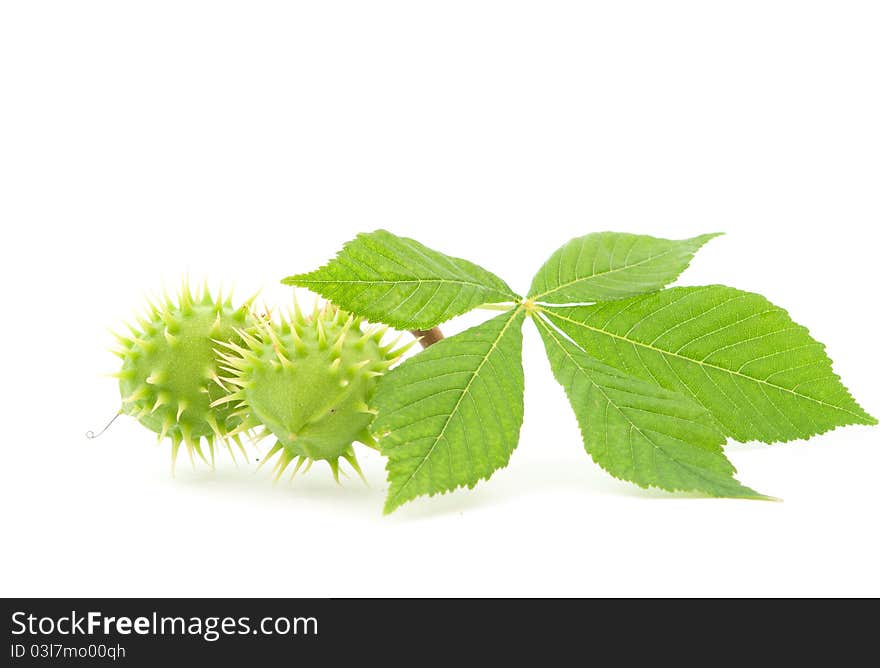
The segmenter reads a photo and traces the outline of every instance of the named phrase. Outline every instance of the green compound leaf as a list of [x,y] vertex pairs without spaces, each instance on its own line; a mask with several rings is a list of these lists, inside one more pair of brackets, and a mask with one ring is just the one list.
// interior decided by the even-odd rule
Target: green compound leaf
[[414,240],[396,236],[384,230],[359,235],[345,245],[335,258],[319,270],[286,278],[283,283],[310,289],[345,309],[363,316],[374,322],[381,322],[399,329],[428,329],[483,304],[516,301],[520,298],[500,278],[471,262],[437,252]]
[[488,478],[497,469],[505,466],[517,444],[523,416],[522,324],[525,310],[519,307],[489,321],[436,343],[393,370],[381,380],[373,404],[378,412],[372,427],[382,453],[388,457],[387,470],[390,485],[385,507],[386,514],[418,496],[446,492],[461,486],[473,487],[479,480]]
[[739,441],[787,441],[822,433],[835,427],[850,424],[877,424],[855,401],[833,371],[823,345],[812,338],[807,329],[793,322],[785,311],[756,294],[718,285],[675,288],[618,301],[579,307],[548,307],[544,311],[547,317],[593,357],[628,374],[655,383],[668,390],[691,396],[711,413],[726,434]]
[[710,415],[691,399],[627,375],[592,358],[540,318],[535,318],[555,377],[565,390],[578,421],[586,450],[600,466],[617,478],[633,482],[642,487],[657,487],[671,491],[698,491],[713,496],[748,498],[767,498],[742,485],[732,477],[736,470],[721,451],[725,438]]
[[705,243],[720,234],[707,234],[679,241],[625,233],[600,232],[573,239],[556,251],[535,275],[528,298],[541,303],[577,303],[615,300],[658,290],[674,280],[689,264],[693,256]]

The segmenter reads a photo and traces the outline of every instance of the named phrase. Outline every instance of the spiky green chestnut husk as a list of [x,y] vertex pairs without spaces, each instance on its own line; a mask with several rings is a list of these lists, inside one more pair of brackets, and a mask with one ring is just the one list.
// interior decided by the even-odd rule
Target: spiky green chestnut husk
[[[130,335],[116,337],[121,347],[114,352],[122,359],[122,368],[117,374],[122,400],[122,412],[136,417],[143,425],[157,434],[160,441],[169,436],[172,446],[172,475],[181,444],[185,445],[192,463],[194,453],[213,467],[215,443],[223,443],[232,455],[230,436],[242,423],[229,404],[211,406],[216,400],[228,395],[230,389],[220,380],[215,349],[218,341],[242,342],[241,332],[253,327],[255,322],[249,311],[250,302],[236,309],[229,298],[212,297],[206,286],[195,295],[185,283],[176,302],[167,296],[160,304],[150,303],[145,315],[137,319],[137,325],[129,325]],[[233,433],[232,439],[246,457],[239,437]],[[202,439],[207,443],[210,463],[202,448]]]
[[260,465],[276,457],[273,469],[276,481],[293,463],[291,477],[317,460],[327,461],[338,482],[340,459],[345,460],[363,477],[352,446],[355,441],[376,447],[368,429],[374,415],[370,405],[379,378],[400,356],[408,346],[395,349],[395,343],[383,346],[382,339],[388,328],[364,328],[361,319],[328,304],[305,318],[298,308],[280,322],[264,318],[252,333],[242,332],[243,344],[233,342],[223,346],[221,367],[230,373],[221,381],[238,389],[216,404],[233,403],[239,406],[242,428],[249,429],[263,425],[278,440]]

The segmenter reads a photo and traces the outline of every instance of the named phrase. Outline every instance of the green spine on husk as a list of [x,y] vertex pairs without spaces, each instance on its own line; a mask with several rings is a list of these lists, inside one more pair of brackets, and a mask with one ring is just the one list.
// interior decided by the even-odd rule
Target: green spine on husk
[[[145,426],[158,434],[159,441],[169,436],[172,444],[172,476],[181,443],[185,446],[193,465],[195,453],[213,468],[215,443],[223,443],[235,459],[229,440],[233,440],[247,460],[238,432],[242,420],[228,404],[213,406],[216,400],[228,395],[230,390],[219,377],[217,359],[214,351],[217,341],[242,342],[242,333],[253,327],[255,322],[249,311],[253,298],[239,308],[233,307],[230,296],[213,298],[206,285],[195,295],[185,282],[175,303],[167,294],[160,303],[150,301],[145,315],[137,319],[137,325],[128,324],[130,335],[115,335],[120,347],[113,352],[122,359],[122,369],[113,376],[118,377],[122,401],[121,412],[134,416]],[[201,439],[206,441],[210,456],[210,463],[201,448]]]
[[370,447],[377,447],[368,429],[376,412],[369,406],[379,378],[412,344],[396,347],[397,340],[389,345],[381,343],[388,327],[362,327],[363,320],[328,303],[305,318],[296,303],[293,312],[278,321],[264,317],[251,332],[239,332],[244,342],[227,342],[217,352],[222,359],[221,366],[229,375],[221,378],[222,382],[237,387],[235,392],[215,402],[215,406],[235,403],[242,430],[265,428],[258,438],[273,435],[277,440],[260,465],[276,457],[273,472],[276,481],[292,463],[291,479],[304,467],[306,471],[316,459],[327,461],[335,479],[339,482],[340,458],[345,460],[363,478],[352,444],[358,441]]

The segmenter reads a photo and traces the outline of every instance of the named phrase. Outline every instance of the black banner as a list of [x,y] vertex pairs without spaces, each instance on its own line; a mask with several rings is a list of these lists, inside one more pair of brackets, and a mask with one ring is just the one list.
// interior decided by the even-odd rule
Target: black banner
[[[788,660],[808,646],[814,660],[826,644],[838,660],[855,651],[870,636],[866,621],[842,624],[845,615],[819,616],[812,603],[801,601],[522,600],[386,599],[376,600],[244,599],[4,599],[3,614],[7,628],[7,666],[60,664],[152,666],[197,661],[209,667],[214,662],[260,665],[316,660],[333,666],[346,659],[387,666],[443,662],[472,664],[478,658],[557,664],[577,657],[586,662],[611,655],[628,663],[633,660],[690,662],[701,657],[750,660],[775,658]],[[843,635],[835,642],[835,623]]]

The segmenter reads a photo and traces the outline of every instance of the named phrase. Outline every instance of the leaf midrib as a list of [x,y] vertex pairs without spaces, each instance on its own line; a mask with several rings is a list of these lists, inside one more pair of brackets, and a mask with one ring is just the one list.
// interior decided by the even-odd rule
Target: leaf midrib
[[492,343],[489,349],[471,375],[456,402],[446,418],[440,431],[418,465],[402,484],[398,488],[394,495],[389,498],[396,501],[428,460],[444,435],[453,418],[457,413],[464,399],[468,394],[473,383],[488,360],[494,352],[505,335],[508,329],[524,307],[520,306],[512,310],[510,316]]
[[[540,318],[534,318],[535,321],[540,323],[553,338],[559,348],[577,368],[587,376],[591,385],[597,389],[605,399],[624,419],[634,429],[657,451],[666,458],[681,467],[690,470],[692,474],[712,485],[717,485],[719,481],[706,477],[703,470],[693,464],[682,462],[667,452],[660,446],[629,418],[626,414],[595,380],[590,377],[589,370],[584,368],[559,341],[557,334],[549,325]],[[635,471],[635,459],[632,455],[633,471]],[[713,454],[720,454],[709,450],[701,449],[706,452]],[[652,486],[649,482],[649,486],[661,487],[655,483]],[[731,480],[736,484],[736,480]]]
[[547,312],[553,316],[577,326],[624,341],[630,344],[651,350],[659,354],[674,357],[706,367],[741,377],[750,381],[762,384],[794,395],[800,398],[846,413],[864,422],[864,416],[843,407],[835,405],[771,382],[717,365],[698,360],[678,353],[665,350],[646,343],[629,338],[600,328],[594,327],[562,315],[556,311],[548,308]]
[[632,264],[580,277],[557,286],[551,289],[539,294],[528,297],[533,300],[538,300],[551,294],[565,289],[577,283],[590,280],[617,272],[633,268],[662,257],[674,251],[674,248],[670,248],[660,253],[649,257]]
[[368,280],[362,279],[315,279],[294,277],[298,284],[303,285],[307,283],[316,284],[401,284],[446,283],[458,285],[463,285],[480,288],[486,291],[512,298],[516,298],[516,295],[512,291],[506,292],[498,288],[487,286],[485,284],[457,279],[430,278],[416,279],[372,279]]

